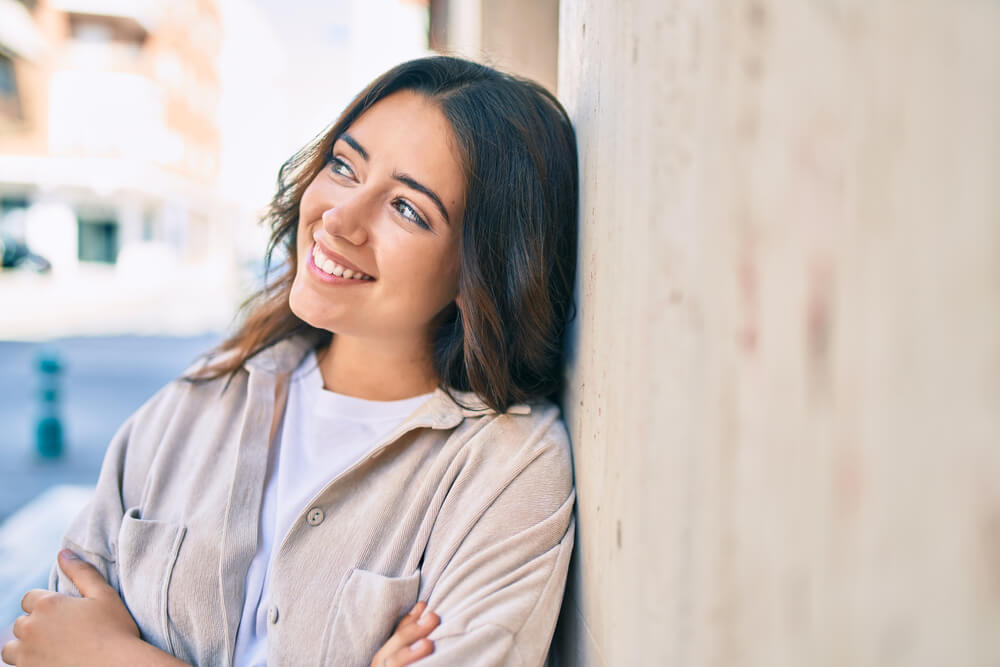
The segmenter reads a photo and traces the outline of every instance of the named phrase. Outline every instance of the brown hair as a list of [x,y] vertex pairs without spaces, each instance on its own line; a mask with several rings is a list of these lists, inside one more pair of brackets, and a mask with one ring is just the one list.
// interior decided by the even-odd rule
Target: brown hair
[[279,171],[277,189],[264,219],[272,229],[264,263],[269,269],[273,251],[279,247],[288,255],[287,268],[241,306],[245,318],[235,333],[212,351],[224,355],[185,379],[201,382],[237,372],[251,355],[299,331],[315,334],[318,347],[330,341],[331,333],[310,326],[292,313],[287,299],[297,270],[296,240],[300,199],[307,185],[328,162],[334,141],[363,113],[381,99],[399,90],[417,91],[436,101],[452,127],[466,174],[458,292],[461,309],[453,302],[441,313],[434,337],[433,361],[444,390],[472,391],[491,408],[503,412],[510,404],[554,395],[561,389],[564,331],[572,314],[576,259],[578,187],[576,142],[569,116],[556,98],[539,84],[469,61],[442,55],[405,62],[384,73],[357,96],[333,125],[285,162]]

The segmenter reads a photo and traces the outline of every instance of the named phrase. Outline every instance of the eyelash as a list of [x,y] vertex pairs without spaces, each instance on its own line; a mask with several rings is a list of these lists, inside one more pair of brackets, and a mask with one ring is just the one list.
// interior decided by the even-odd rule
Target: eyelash
[[[430,226],[411,204],[402,199],[397,199],[392,202],[393,207],[405,218],[410,221],[425,229],[430,230]],[[339,157],[333,156],[330,161],[330,169],[333,174],[347,178],[354,178],[354,173],[350,166]],[[406,214],[396,207],[397,204],[409,210],[411,215]],[[350,173],[345,173],[337,169],[341,167],[345,169]]]

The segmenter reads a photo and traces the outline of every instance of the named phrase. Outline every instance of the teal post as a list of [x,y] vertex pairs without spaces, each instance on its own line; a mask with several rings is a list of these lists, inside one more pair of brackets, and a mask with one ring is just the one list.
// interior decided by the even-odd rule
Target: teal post
[[38,368],[40,376],[40,405],[39,416],[36,428],[36,446],[38,455],[43,458],[52,459],[60,457],[63,451],[63,432],[61,420],[59,414],[59,377],[62,370],[62,366],[57,355],[53,353],[42,354],[38,361]]

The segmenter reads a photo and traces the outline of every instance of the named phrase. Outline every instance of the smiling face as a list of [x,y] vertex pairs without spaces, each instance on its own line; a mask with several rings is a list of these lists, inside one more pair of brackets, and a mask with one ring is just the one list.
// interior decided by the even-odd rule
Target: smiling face
[[297,236],[297,270],[288,300],[292,312],[311,326],[347,336],[429,342],[431,322],[457,296],[459,245],[464,192],[464,172],[455,151],[451,127],[435,103],[421,94],[403,90],[379,100],[334,141],[328,164],[311,181],[300,200]]

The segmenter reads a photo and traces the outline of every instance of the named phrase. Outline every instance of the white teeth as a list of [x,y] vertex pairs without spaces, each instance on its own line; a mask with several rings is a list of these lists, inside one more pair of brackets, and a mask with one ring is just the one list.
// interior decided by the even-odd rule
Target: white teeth
[[315,265],[325,272],[332,275],[349,279],[360,280],[372,280],[374,279],[362,272],[346,268],[336,263],[332,260],[326,257],[320,249],[318,245],[315,245],[312,253]]

